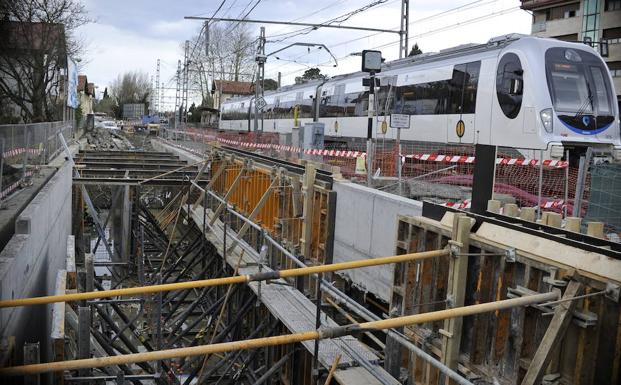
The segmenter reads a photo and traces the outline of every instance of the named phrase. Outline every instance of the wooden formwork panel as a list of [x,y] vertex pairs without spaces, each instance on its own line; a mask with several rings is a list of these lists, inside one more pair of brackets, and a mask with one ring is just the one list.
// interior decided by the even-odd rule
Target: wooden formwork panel
[[[248,217],[261,202],[261,205],[253,220],[294,253],[303,255],[306,260],[314,264],[331,263],[331,258],[336,194],[322,183],[315,182],[312,191],[312,207],[307,223],[311,226],[309,255],[305,255],[301,245],[303,238],[303,225],[306,215],[303,210],[303,184],[304,176],[297,175],[278,168],[247,162],[242,159],[229,157],[225,155],[219,156],[214,154],[211,164],[211,177],[216,176],[212,182],[214,191],[223,197],[229,194],[228,201],[237,211]],[[283,256],[280,260],[281,266],[292,267],[291,262]]]
[[[459,362],[456,369],[469,378],[482,380],[486,383],[521,384],[537,350],[540,346],[553,317],[553,308],[526,307],[481,314],[464,318],[459,341]],[[608,281],[556,262],[542,263],[545,258],[509,248],[504,249],[494,242],[486,243],[483,237],[472,232],[467,250],[462,250],[468,259],[464,298],[464,306],[507,299],[511,295],[533,292],[564,291],[571,278],[583,284],[581,295],[599,293],[606,289]],[[561,337],[559,345],[548,354],[550,362],[545,371],[548,379],[556,379],[556,384],[618,384],[620,380],[619,367],[621,356],[621,309],[618,302],[602,294],[576,300],[570,324]],[[451,256],[407,263],[395,268],[391,308],[391,315],[408,315],[445,309],[452,305],[448,289],[452,261]],[[439,222],[417,217],[399,217],[396,245],[397,254],[436,249],[447,246],[452,235],[449,219]],[[404,332],[422,348],[444,362],[443,347],[449,339],[443,322],[434,322],[405,328]],[[398,350],[399,365],[408,369],[411,384],[441,384],[441,376],[439,370],[404,350]],[[550,242],[542,238],[531,241]],[[607,260],[616,266],[617,261]]]

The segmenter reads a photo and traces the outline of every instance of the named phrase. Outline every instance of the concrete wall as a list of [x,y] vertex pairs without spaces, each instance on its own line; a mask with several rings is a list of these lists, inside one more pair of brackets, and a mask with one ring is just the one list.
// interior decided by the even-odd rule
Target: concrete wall
[[[66,161],[18,217],[15,226],[15,234],[0,254],[0,299],[9,299],[47,295],[54,292],[57,271],[65,266],[67,238],[71,231],[71,196],[72,179],[70,166]],[[47,342],[50,335],[52,305],[0,309],[0,338],[14,336],[16,340],[16,347],[20,356],[24,342],[41,342],[41,360],[48,360],[50,346]]]
[[[422,202],[383,192],[352,183],[336,181],[333,185],[333,190],[337,192],[334,251],[334,262],[340,262],[394,255],[397,235],[397,215],[422,215]],[[368,291],[385,300],[389,301],[393,277],[393,266],[388,265],[343,271],[343,275],[364,291]]]

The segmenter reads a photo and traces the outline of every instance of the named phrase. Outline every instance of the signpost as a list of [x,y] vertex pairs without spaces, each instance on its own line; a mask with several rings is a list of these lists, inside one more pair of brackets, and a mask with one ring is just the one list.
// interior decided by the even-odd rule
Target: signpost
[[397,129],[396,145],[398,153],[397,154],[397,169],[398,183],[399,195],[401,195],[402,161],[400,139],[400,135],[401,129],[410,129],[410,115],[404,114],[390,114],[390,126]]
[[372,139],[374,116],[374,108],[375,102],[374,98],[375,90],[375,74],[381,72],[381,64],[382,62],[381,51],[369,50],[362,50],[362,71],[370,73],[369,84],[368,117],[367,134],[367,144],[366,148],[367,160],[367,183],[370,188],[372,185],[372,174],[373,170],[372,163]]
[[260,98],[256,99],[255,106],[256,104],[257,109],[262,111],[265,107],[267,104],[267,103],[263,97],[258,97]]
[[390,128],[405,129],[409,129],[410,127],[410,115],[404,114],[391,114],[390,117]]

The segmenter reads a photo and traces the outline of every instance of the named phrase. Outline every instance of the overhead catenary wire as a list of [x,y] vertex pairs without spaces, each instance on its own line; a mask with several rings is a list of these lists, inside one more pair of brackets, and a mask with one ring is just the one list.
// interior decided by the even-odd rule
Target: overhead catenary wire
[[245,350],[296,343],[318,339],[328,339],[341,337],[362,332],[396,328],[448,319],[473,315],[518,307],[528,306],[539,303],[558,299],[560,295],[556,292],[549,292],[520,297],[431,312],[348,325],[284,335],[275,336],[198,346],[113,356],[35,364],[10,367],[0,369],[0,377],[31,375],[50,372],[100,367],[123,364],[170,359],[180,357],[186,357],[227,352],[239,350]]
[[[515,12],[521,9],[518,7],[512,7],[500,11],[494,12],[481,16],[466,20],[462,22],[456,23],[416,35],[410,36],[410,39],[414,39],[449,30],[453,28],[467,25],[503,15]],[[397,40],[369,48],[370,49],[376,49],[385,48],[399,44],[399,41]],[[282,74],[282,76],[288,76],[302,71],[305,69],[298,69]],[[338,58],[339,61],[354,57],[348,54]],[[318,66],[324,66],[330,63],[329,61],[318,64]],[[297,59],[310,53],[306,53],[295,58]],[[274,69],[270,70],[274,72]]]
[[[421,18],[410,22],[410,25],[424,21],[428,21],[458,11],[468,10],[495,3],[500,0],[493,0],[482,3],[482,0],[478,0],[473,2],[457,7],[432,15]],[[480,20],[467,19],[467,20],[449,25],[436,30],[426,31],[425,33],[409,36],[410,40],[440,32],[443,30],[467,25]],[[379,33],[371,33],[355,38],[339,42],[331,45],[330,47],[333,48],[369,38],[381,34]],[[378,46],[369,48],[370,49],[376,49],[395,45],[400,43],[398,40]],[[299,69],[283,74],[283,76],[286,76],[303,71],[303,69]],[[282,64],[270,69],[269,73],[272,73],[279,68],[288,65],[286,64]],[[296,60],[313,52],[307,52],[295,57],[294,60]],[[338,60],[349,59],[353,57],[349,54],[337,59]],[[485,15],[488,18],[501,15],[503,13],[497,14],[493,13]],[[325,66],[328,62],[318,64],[318,66]],[[394,31],[399,27],[393,27]],[[512,9],[516,10],[518,7]]]
[[47,304],[51,303],[98,299],[119,296],[129,296],[167,291],[171,291],[252,282],[294,277],[359,268],[439,257],[449,255],[449,250],[445,249],[362,260],[299,268],[269,271],[250,275],[240,275],[211,279],[191,281],[126,288],[112,290],[87,292],[48,296],[16,299],[0,301],[0,308]]

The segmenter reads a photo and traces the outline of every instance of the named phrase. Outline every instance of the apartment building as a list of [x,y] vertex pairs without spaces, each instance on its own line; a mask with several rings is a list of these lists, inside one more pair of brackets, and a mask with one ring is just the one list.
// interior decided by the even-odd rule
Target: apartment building
[[533,22],[531,34],[536,36],[556,38],[567,41],[589,41],[594,42],[594,49],[601,50],[600,42],[608,42],[608,57],[604,58],[612,75],[618,102],[621,106],[621,0],[592,0],[570,1],[546,0],[522,0],[521,8],[532,12]]

